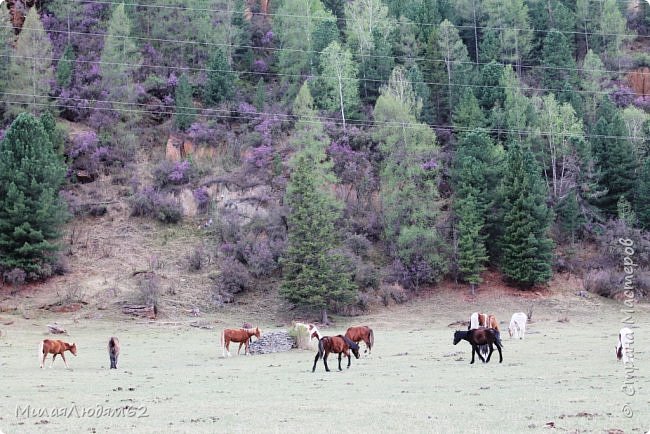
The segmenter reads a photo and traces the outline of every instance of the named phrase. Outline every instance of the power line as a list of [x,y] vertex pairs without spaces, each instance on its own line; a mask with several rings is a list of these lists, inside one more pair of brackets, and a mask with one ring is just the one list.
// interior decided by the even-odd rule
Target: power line
[[[276,77],[288,77],[301,79],[305,78],[314,79],[322,78],[337,79],[339,77],[326,75],[312,74],[308,75],[271,72],[241,71],[218,69],[159,65],[137,64],[118,62],[108,62],[85,60],[75,60],[76,63],[82,63],[102,65],[131,67],[138,68],[161,68],[181,71],[210,72],[221,72],[245,75]],[[519,89],[523,91],[536,92],[548,92],[561,93],[567,91],[562,88],[545,88],[547,87],[518,86],[484,85],[426,81],[415,81],[405,80],[404,82],[412,85],[417,84],[425,84],[430,86],[434,86],[461,88],[474,88],[485,89],[489,88],[508,89]],[[4,57],[24,59],[39,60],[59,61],[63,58],[56,58],[29,56],[21,56],[13,55],[0,55],[0,58]],[[368,78],[342,77],[341,81],[349,81],[381,83],[385,83],[387,80]],[[608,91],[572,89],[572,92],[582,94],[605,95],[610,95]],[[598,70],[584,70],[587,71],[600,71]]]
[[[15,97],[24,97],[36,99],[74,100],[88,103],[84,106],[65,104],[57,105],[57,107],[75,109],[118,112],[123,113],[158,114],[172,115],[178,109],[197,111],[195,114],[218,119],[229,119],[252,120],[260,116],[271,116],[287,122],[298,121],[310,124],[318,124],[328,121],[340,121],[339,117],[331,117],[318,115],[310,116],[266,112],[262,111],[248,114],[232,114],[232,110],[215,108],[201,109],[185,106],[178,107],[162,104],[158,106],[174,110],[152,110],[142,109],[137,107],[148,107],[145,103],[128,102],[108,100],[94,100],[90,102],[104,104],[112,104],[136,107],[132,108],[99,107],[90,105],[88,100],[81,98],[74,98],[52,97],[46,95],[0,92],[0,95],[7,95]],[[535,129],[474,128],[453,126],[442,124],[430,124],[414,122],[366,121],[346,121],[350,126],[367,127],[386,126],[386,127],[414,129],[424,126],[434,129],[445,129],[452,128],[458,132],[466,132],[479,131],[495,133],[506,133],[530,136],[536,134],[578,138],[578,137],[612,139],[638,139],[638,136],[622,135],[608,135],[584,133],[580,135],[564,132],[547,131]],[[52,107],[49,103],[30,102],[15,100],[5,100],[6,104],[27,105],[33,105],[45,107]]]
[[[123,4],[126,6],[131,6],[147,8],[168,9],[183,11],[229,13],[234,13],[244,14],[230,9],[194,8],[190,8],[183,6],[159,5],[150,5],[131,2],[132,3],[112,1],[88,0],[71,0],[72,2],[86,4],[93,4],[116,5]],[[462,25],[454,27],[459,28],[490,30],[515,30],[519,31],[547,33],[560,30],[522,29],[518,28],[479,26]],[[603,33],[572,31],[561,31],[561,33],[583,35],[623,36],[626,37],[650,37],[650,35],[641,35],[621,33]],[[313,15],[315,16],[308,15],[286,14],[269,13],[265,14],[259,13],[252,13],[256,15],[272,17],[301,18],[307,18],[313,20],[325,20],[329,18]],[[422,27],[432,27],[439,25],[436,23],[429,23],[409,21],[410,24]],[[350,19],[344,17],[340,20],[347,23]],[[627,0],[617,0],[623,5]],[[595,0],[603,3],[607,0]],[[396,19],[391,18],[394,22]]]

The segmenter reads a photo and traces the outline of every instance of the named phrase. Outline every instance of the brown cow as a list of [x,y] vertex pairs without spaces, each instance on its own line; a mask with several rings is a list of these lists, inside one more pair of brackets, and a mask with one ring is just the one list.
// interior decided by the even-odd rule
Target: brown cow
[[61,340],[54,340],[44,339],[39,345],[39,356],[40,368],[43,368],[44,362],[48,354],[53,354],[52,362],[50,368],[53,366],[53,363],[57,355],[61,355],[67,369],[68,367],[64,354],[65,351],[70,351],[73,355],[77,356],[77,349],[75,343],[71,344],[65,342]]

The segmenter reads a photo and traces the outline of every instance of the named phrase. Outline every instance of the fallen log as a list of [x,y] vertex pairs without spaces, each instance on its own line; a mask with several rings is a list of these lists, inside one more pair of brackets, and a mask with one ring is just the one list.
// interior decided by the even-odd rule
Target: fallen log
[[66,330],[57,324],[48,324],[47,326],[51,334],[63,334],[67,333]]
[[151,319],[155,319],[157,314],[157,309],[155,305],[126,305],[122,307],[122,313]]

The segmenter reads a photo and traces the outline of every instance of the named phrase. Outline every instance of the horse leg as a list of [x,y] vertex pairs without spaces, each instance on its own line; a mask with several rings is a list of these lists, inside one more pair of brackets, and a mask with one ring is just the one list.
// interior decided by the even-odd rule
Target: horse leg
[[501,345],[497,342],[496,344],[499,354],[500,358],[499,363],[502,363],[503,360],[502,353]]
[[44,367],[44,363],[47,355],[46,353],[43,353],[41,359],[40,368],[42,369]]
[[321,354],[320,350],[315,357],[313,366],[312,371],[313,372],[315,372],[316,366],[319,359],[321,355]]
[[50,367],[51,369],[53,366],[53,364],[55,359],[58,354],[54,353],[53,356],[52,361]]
[[348,370],[351,365],[351,355],[349,351],[347,351],[346,354],[348,358],[348,362],[347,369],[348,367]]
[[[480,360],[484,363],[485,363],[485,359],[482,355],[478,346],[479,345],[473,345],[473,351],[475,351],[479,357]],[[474,358],[474,357],[473,357],[472,362],[473,364]]]
[[[244,345],[244,342],[240,342],[239,345],[238,352],[238,356],[239,356],[242,345]],[[247,345],[246,344],[245,353],[246,354]]]
[[330,372],[330,370],[327,363],[327,358],[329,354],[330,353],[326,351],[323,356],[323,359],[326,371],[329,372]]
[[494,350],[493,345],[491,342],[489,345],[489,353],[486,360],[486,363],[489,363],[491,356]]
[[69,368],[67,364],[67,362],[65,358],[64,353],[61,353],[61,358],[63,359],[66,369],[70,369]]
[[[344,353],[339,353],[338,356],[338,368],[340,372],[342,370],[341,366],[342,354]],[[349,368],[349,365],[348,366]]]
[[[475,347],[472,343],[472,358],[470,364],[473,364],[475,361]],[[479,356],[480,358],[480,353]]]

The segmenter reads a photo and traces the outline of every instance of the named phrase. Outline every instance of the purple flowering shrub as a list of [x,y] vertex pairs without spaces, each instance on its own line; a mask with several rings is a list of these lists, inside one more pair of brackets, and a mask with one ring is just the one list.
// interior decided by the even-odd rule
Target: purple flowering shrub
[[614,104],[618,107],[626,107],[630,105],[635,101],[636,95],[634,91],[630,87],[621,84],[615,91],[610,94],[610,98]]
[[85,131],[74,136],[70,142],[66,145],[65,153],[69,160],[70,176],[74,170],[86,170],[91,177],[97,176],[103,166],[107,166],[113,163],[116,159],[115,155],[109,147],[101,144],[97,135],[94,131]]
[[203,213],[207,212],[209,207],[210,201],[210,196],[208,190],[204,187],[200,187],[193,190],[192,193],[195,200],[197,204],[199,212]]
[[196,175],[196,170],[192,163],[188,160],[174,162],[167,160],[163,160],[153,168],[154,185],[161,189],[167,187],[188,184]]
[[180,221],[182,217],[182,210],[179,201],[160,192],[151,187],[147,187],[136,193],[131,197],[129,201],[131,208],[131,216],[148,217],[154,218],[164,223],[176,223]]

